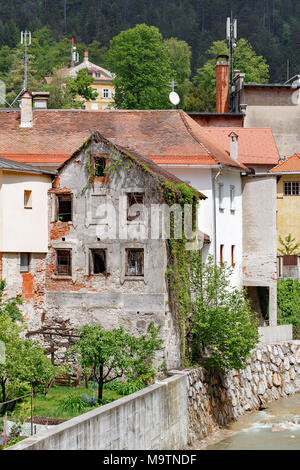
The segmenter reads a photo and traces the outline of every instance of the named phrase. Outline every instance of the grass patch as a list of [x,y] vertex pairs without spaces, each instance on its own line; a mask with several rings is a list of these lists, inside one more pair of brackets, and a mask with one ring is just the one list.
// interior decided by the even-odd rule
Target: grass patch
[[[34,416],[64,419],[69,419],[96,408],[94,407],[85,406],[83,409],[79,407],[75,407],[72,409],[62,406],[62,402],[66,400],[71,395],[79,398],[84,395],[93,398],[93,384],[91,383],[88,390],[84,386],[76,387],[68,387],[55,385],[51,387],[46,396],[39,394],[35,394],[33,402],[34,407],[33,414]],[[123,396],[113,390],[103,390],[103,402],[113,401]],[[18,413],[18,405],[16,405],[15,412]],[[96,393],[96,401],[97,399],[97,391]]]

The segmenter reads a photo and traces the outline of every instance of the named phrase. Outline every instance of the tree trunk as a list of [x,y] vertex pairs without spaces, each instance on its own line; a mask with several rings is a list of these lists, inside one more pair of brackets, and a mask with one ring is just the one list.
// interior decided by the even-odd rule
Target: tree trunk
[[2,397],[2,401],[5,402],[6,400],[6,389],[5,384],[6,386],[6,381],[7,380],[3,379],[1,381],[1,387]]
[[99,369],[98,387],[98,402],[100,405],[100,403],[102,399],[103,393],[103,366],[100,366]]

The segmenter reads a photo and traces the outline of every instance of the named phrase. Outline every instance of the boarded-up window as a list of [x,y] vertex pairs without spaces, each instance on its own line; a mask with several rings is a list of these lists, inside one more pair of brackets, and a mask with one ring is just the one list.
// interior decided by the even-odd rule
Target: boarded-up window
[[58,220],[64,222],[72,221],[72,198],[71,194],[67,194],[65,195],[58,195],[57,197],[58,211]]
[[297,266],[298,262],[298,258],[297,255],[284,255],[283,258],[283,265],[286,266]]
[[20,272],[29,272],[30,262],[30,254],[28,253],[20,253]]
[[66,275],[71,276],[71,249],[59,249],[57,250],[56,251],[56,273],[60,275]]
[[131,193],[127,193],[128,206],[127,215],[127,220],[134,220],[138,218],[141,218],[141,211],[137,210],[133,207],[135,204],[139,204],[143,205],[144,203],[144,194],[142,193],[135,192]]
[[107,272],[106,251],[105,249],[94,249],[90,251],[90,274],[106,274]]
[[144,274],[144,250],[142,249],[138,249],[128,248],[130,249],[126,249],[126,268],[125,272],[127,276],[143,276]]

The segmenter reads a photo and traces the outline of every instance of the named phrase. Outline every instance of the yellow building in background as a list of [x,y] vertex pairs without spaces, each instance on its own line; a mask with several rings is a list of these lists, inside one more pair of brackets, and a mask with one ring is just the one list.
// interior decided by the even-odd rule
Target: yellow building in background
[[271,173],[275,173],[277,176],[277,217],[278,249],[282,248],[282,246],[279,242],[279,235],[283,239],[290,234],[294,238],[296,243],[300,241],[300,154],[294,154],[289,157],[270,170]]
[[98,93],[98,97],[94,100],[90,101],[85,101],[85,109],[90,110],[102,110],[109,109],[113,108],[114,100],[114,87],[113,83],[114,75],[107,70],[101,67],[90,62],[88,58],[88,50],[85,50],[84,53],[83,62],[73,67],[68,68],[66,74],[67,75],[75,78],[79,70],[86,68],[88,69],[88,75],[93,77],[94,81],[91,85],[91,88]]

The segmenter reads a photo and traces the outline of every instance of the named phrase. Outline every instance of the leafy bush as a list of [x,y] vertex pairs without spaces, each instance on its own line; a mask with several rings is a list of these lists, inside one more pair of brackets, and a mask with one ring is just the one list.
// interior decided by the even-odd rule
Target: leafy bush
[[84,400],[82,398],[70,393],[67,397],[59,402],[58,411],[63,413],[65,412],[70,413],[79,414],[83,413],[86,409],[86,408],[91,406]]
[[115,391],[116,392],[120,395],[121,395],[125,396],[138,391],[142,389],[146,386],[146,384],[143,380],[129,381],[124,382],[116,380],[106,384],[105,387],[106,389]]
[[300,327],[300,283],[298,280],[288,279],[278,281],[277,292],[278,316],[278,324],[292,324],[296,327]]
[[91,397],[87,395],[84,395],[80,397],[83,401],[83,402],[87,404],[87,406],[88,406],[92,407],[97,405],[96,399]]
[[256,345],[258,340],[257,317],[251,312],[250,303],[246,298],[244,291],[230,286],[230,280],[231,269],[226,266],[216,266],[211,256],[204,265],[196,252],[190,266],[191,272],[191,287],[193,298],[193,313],[190,332],[193,358],[195,362],[205,363],[206,366],[217,367],[222,370],[231,369],[241,369],[246,367],[246,359],[251,356],[251,351]]

